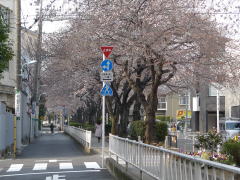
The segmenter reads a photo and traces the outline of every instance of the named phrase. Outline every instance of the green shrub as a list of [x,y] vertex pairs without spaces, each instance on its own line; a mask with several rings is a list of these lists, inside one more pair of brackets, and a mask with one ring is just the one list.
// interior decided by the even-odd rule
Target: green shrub
[[236,166],[240,167],[240,142],[234,141],[235,140],[230,140],[226,142],[225,142],[222,147],[222,152],[228,155],[232,156],[233,160],[236,164]]
[[81,126],[81,123],[74,121],[70,121],[69,123],[69,127],[70,126],[78,127]]
[[156,125],[156,137],[158,141],[164,142],[165,140],[165,138],[168,134],[168,127],[167,123],[163,122],[157,122]]
[[217,133],[217,131],[215,130],[211,130],[213,131],[209,131],[206,135],[200,135],[196,137],[198,141],[199,142],[194,145],[198,148],[202,148],[208,150],[210,150],[212,153],[217,151],[217,147],[218,145],[222,145],[222,141],[223,142],[221,134]]
[[141,138],[142,140],[144,136],[145,127],[144,122],[145,121],[140,121],[142,120],[138,121],[135,121],[131,122],[130,128],[130,132],[128,133],[130,133],[130,137],[133,139],[137,140],[139,135]]
[[91,132],[95,131],[95,126],[91,124],[87,123],[83,123],[81,126],[81,128],[89,131],[93,131]]
[[171,119],[170,116],[164,116],[158,115],[160,116],[156,116],[156,119],[162,121],[168,121],[168,123]]
[[95,130],[95,126],[91,124],[87,123],[82,123],[74,121],[70,121],[69,124],[70,126],[79,127],[86,130],[90,131],[94,131]]

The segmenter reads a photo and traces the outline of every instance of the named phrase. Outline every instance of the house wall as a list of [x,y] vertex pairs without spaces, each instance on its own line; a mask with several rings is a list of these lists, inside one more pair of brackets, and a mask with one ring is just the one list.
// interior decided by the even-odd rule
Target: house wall
[[[8,108],[14,109],[14,100],[15,96],[14,95],[15,93],[14,88],[16,85],[16,57],[14,56],[13,60],[9,62],[9,68],[2,73],[2,77],[0,80],[0,102],[3,102],[7,105],[7,109]],[[16,26],[15,1],[13,0],[1,0],[0,2],[0,6],[2,6],[10,9],[11,10],[10,17],[10,34],[9,36],[11,41],[13,45],[14,54],[16,54],[17,45],[16,42],[16,37],[17,33],[16,30]]]
[[[238,88],[230,89],[231,88],[224,90],[224,94],[226,98],[225,99],[225,117],[238,117],[240,116],[238,112],[236,112],[236,110],[239,111],[236,107],[240,105],[240,92]],[[233,108],[234,112],[232,112],[232,107],[234,107],[235,107],[235,108]]]

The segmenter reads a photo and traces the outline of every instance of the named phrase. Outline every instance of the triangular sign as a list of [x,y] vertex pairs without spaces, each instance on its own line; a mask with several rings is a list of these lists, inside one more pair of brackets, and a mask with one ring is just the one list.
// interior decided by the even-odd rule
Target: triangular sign
[[102,46],[101,49],[106,58],[108,58],[112,51],[113,47],[109,46]]
[[108,84],[104,84],[106,85],[102,88],[101,93],[102,96],[112,96],[113,94],[113,92],[111,88]]

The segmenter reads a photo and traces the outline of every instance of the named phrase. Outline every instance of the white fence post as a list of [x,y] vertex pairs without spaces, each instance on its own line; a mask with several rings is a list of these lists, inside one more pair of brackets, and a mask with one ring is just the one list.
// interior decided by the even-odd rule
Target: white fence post
[[64,132],[65,132],[71,136],[75,139],[86,148],[89,150],[91,149],[91,141],[92,133],[93,132],[89,131],[83,129],[70,126],[64,126]]
[[116,156],[117,162],[119,158],[125,161],[126,165],[130,164],[139,169],[140,173],[140,180],[143,172],[157,179],[161,179],[182,180],[223,180],[227,179],[234,180],[235,175],[240,175],[240,168],[206,160],[199,158],[187,155],[166,149],[142,143],[127,139],[121,138],[116,136],[110,135],[109,143],[109,152]]

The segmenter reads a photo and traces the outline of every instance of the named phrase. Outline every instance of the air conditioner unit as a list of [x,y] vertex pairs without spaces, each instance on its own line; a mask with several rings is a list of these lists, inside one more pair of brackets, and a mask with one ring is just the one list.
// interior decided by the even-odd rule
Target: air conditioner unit
[[198,95],[197,97],[193,97],[193,105],[192,103],[193,107],[193,111],[200,111],[200,99]]

